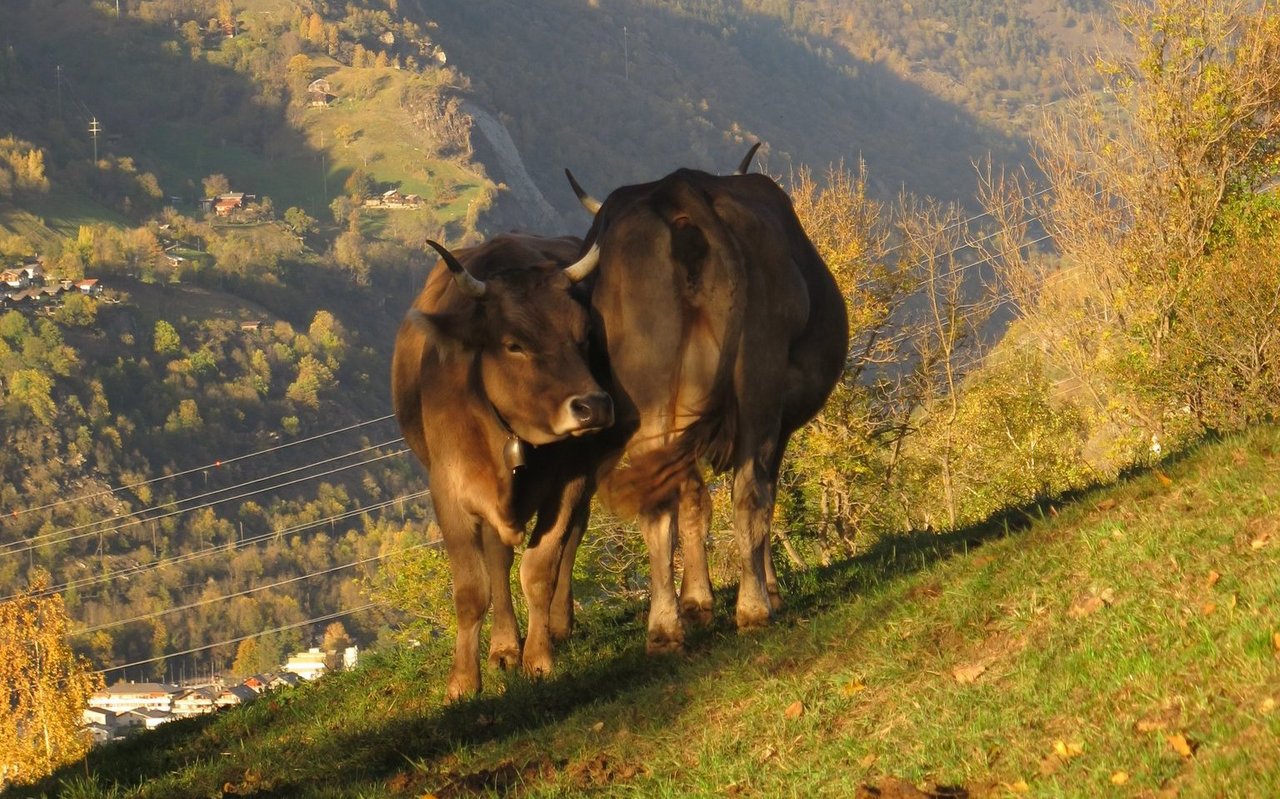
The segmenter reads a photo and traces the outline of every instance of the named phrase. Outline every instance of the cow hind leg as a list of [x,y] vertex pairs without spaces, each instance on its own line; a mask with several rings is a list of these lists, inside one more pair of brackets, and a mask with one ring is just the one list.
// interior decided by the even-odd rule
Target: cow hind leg
[[683,563],[680,596],[680,613],[685,620],[697,624],[709,624],[713,616],[713,598],[706,551],[706,541],[711,522],[712,510],[710,494],[700,475],[693,472],[681,487],[678,523],[679,537]]
[[510,575],[514,557],[514,550],[501,541],[495,532],[487,529],[482,533],[484,557],[494,613],[490,636],[489,661],[492,665],[508,670],[518,667],[521,661],[521,648],[518,625],[513,604],[510,586]]
[[673,575],[674,535],[675,517],[670,509],[642,514],[640,525],[648,551],[650,563],[650,605],[646,651],[650,654],[662,654],[680,651],[683,646],[684,632],[676,598]]
[[[772,609],[767,574],[772,568],[769,558],[769,533],[774,503],[774,484],[766,470],[753,460],[737,468],[734,485],[735,529],[742,567],[736,609],[736,623],[741,630],[765,626],[771,621]],[[773,587],[776,593],[776,576]]]
[[771,546],[771,542],[765,547],[764,560],[766,588],[771,608],[775,613],[782,608],[783,602],[775,569]]

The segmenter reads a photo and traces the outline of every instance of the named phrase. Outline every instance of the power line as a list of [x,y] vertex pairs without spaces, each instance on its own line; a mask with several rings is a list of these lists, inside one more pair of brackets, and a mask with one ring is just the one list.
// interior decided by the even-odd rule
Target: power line
[[146,665],[161,660],[193,654],[255,638],[351,615],[386,605],[381,602],[371,602],[356,608],[331,613],[236,638],[165,654],[139,661],[111,666],[94,671],[98,674],[105,674],[109,672]]
[[54,540],[47,540],[4,552],[0,555],[16,555],[53,545],[105,534],[176,516],[231,501],[239,500],[351,469],[368,465],[387,458],[397,457],[410,451],[407,447],[393,452],[380,455],[360,462],[339,467],[315,474],[231,496],[227,496],[208,502],[146,518],[140,518],[114,526],[82,532]]
[[210,598],[125,619],[100,624],[71,632],[68,637],[73,637],[144,621],[267,590],[347,569],[426,547],[439,547],[443,541],[431,541],[400,548],[358,560],[288,578],[280,581]]
[[[427,489],[368,506],[346,511],[321,519],[270,531],[233,542],[230,546],[216,545],[168,559],[159,559],[106,573],[77,579],[53,586],[39,592],[34,596],[43,597],[71,589],[77,589],[90,585],[111,581],[117,578],[142,574],[156,568],[187,563],[217,552],[231,553],[272,538],[283,536],[358,516],[399,503],[419,498],[431,494]],[[13,598],[18,594],[14,594],[0,598],[1,602]]]
[[30,513],[102,497],[203,471],[214,469],[227,465],[321,439],[393,418],[394,414],[386,415],[265,449],[225,459],[216,460],[210,463],[162,476],[120,486],[77,497],[71,497],[31,508],[10,510],[0,515],[0,519],[17,517]]
[[[280,471],[270,475],[241,482],[200,494],[174,500],[162,504],[142,507],[135,511],[41,534],[23,540],[0,545],[0,556],[10,553],[4,550],[24,544],[30,544],[99,525],[104,525],[120,520],[138,517],[149,511],[157,511],[236,490],[241,488],[299,472],[396,443],[402,439],[398,438],[304,465]],[[155,520],[226,501],[225,498],[204,505],[194,506],[170,513],[138,519],[136,523]],[[101,532],[113,532],[131,524],[119,524],[113,527],[92,530],[84,536],[71,536],[60,540],[67,541]],[[357,466],[373,461],[364,461],[344,468]],[[292,484],[284,483],[274,487]],[[29,547],[18,552],[28,551]]]

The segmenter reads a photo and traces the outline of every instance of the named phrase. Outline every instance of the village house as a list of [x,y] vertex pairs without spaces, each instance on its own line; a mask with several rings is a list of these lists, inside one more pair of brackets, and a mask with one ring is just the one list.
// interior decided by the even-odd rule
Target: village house
[[366,202],[366,206],[394,208],[410,208],[419,206],[422,198],[416,194],[402,194],[399,189],[390,189],[375,197],[369,198]]
[[145,708],[135,708],[119,715],[116,720],[115,730],[118,736],[121,732],[134,731],[139,729],[152,730],[167,722],[174,720],[175,716],[172,712]]
[[308,681],[316,679],[327,671],[326,660],[326,654],[319,647],[313,647],[305,652],[296,653],[290,656],[285,665],[285,670],[291,672]]
[[232,707],[249,702],[256,698],[258,694],[252,689],[242,684],[229,687],[222,690],[215,699],[215,704],[219,709]]
[[91,706],[82,711],[82,719],[85,724],[90,725],[96,724],[108,729],[114,728],[117,713],[100,707]]
[[323,78],[317,78],[308,85],[308,89],[309,105],[313,107],[324,107],[329,105],[338,98],[332,91],[329,81]]
[[119,713],[139,708],[162,711],[171,712],[173,698],[179,691],[178,686],[161,683],[137,683],[121,681],[96,692],[90,696],[90,706]]
[[215,701],[219,693],[218,689],[208,686],[187,689],[173,699],[173,714],[177,717],[185,718],[212,713],[217,709]]
[[213,209],[216,215],[220,217],[225,217],[230,216],[232,212],[244,206],[246,201],[246,195],[242,192],[232,192],[220,195],[216,198],[213,204]]
[[30,285],[30,279],[23,270],[17,269],[6,269],[0,273],[0,282],[9,288],[18,290],[25,289]]
[[79,280],[74,286],[82,293],[91,296],[97,296],[101,295],[103,289],[98,279],[94,278]]

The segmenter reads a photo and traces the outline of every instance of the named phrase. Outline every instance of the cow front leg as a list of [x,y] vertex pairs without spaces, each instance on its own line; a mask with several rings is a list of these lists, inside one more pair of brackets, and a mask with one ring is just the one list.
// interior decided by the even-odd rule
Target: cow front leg
[[573,570],[577,550],[584,536],[588,523],[590,506],[588,501],[584,501],[575,513],[571,526],[566,536],[564,548],[561,554],[555,590],[551,604],[549,629],[552,642],[562,642],[568,639],[572,631],[574,621]]
[[766,562],[768,558],[769,533],[774,503],[774,485],[767,472],[753,460],[736,469],[734,486],[735,530],[742,568],[738,591],[736,621],[739,630],[765,626],[771,621],[772,606],[769,594]]
[[654,513],[644,514],[641,518],[640,525],[648,551],[650,564],[650,605],[646,651],[650,654],[661,654],[679,651],[683,648],[684,633],[676,597],[673,574],[674,536],[675,515],[670,509]]
[[678,529],[683,565],[680,594],[680,613],[687,621],[697,624],[709,624],[713,616],[713,598],[706,551],[706,540],[711,523],[712,509],[710,493],[700,475],[693,473],[681,487],[678,521]]
[[528,610],[528,633],[524,648],[523,661],[524,672],[536,677],[549,675],[553,667],[553,656],[550,626],[550,614],[553,597],[555,593],[561,554],[563,550],[563,538],[549,534],[535,537],[533,544],[523,553],[520,574],[522,587]]
[[513,604],[510,586],[511,569],[514,559],[514,550],[505,544],[487,525],[482,535],[484,557],[494,612],[490,636],[489,663],[504,669],[514,669],[521,661],[521,648],[518,624]]
[[489,602],[489,579],[481,549],[478,532],[473,529],[449,529],[454,526],[442,517],[441,524],[452,577],[457,630],[452,668],[446,686],[447,701],[454,701],[478,692],[481,687],[479,654],[480,630]]

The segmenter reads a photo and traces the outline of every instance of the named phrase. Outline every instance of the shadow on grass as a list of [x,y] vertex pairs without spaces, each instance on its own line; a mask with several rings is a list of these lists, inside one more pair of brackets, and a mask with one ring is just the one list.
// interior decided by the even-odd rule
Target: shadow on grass
[[[669,687],[716,675],[734,655],[733,587],[717,592],[717,612],[711,626],[690,631],[685,656],[649,658],[644,655],[644,607],[637,603],[588,611],[577,634],[559,655],[560,673],[537,683],[516,675],[489,675],[490,693],[420,714],[395,716],[394,705],[437,696],[448,667],[447,648],[434,645],[429,653],[393,652],[377,658],[369,668],[331,678],[291,696],[289,692],[266,697],[238,711],[217,718],[170,724],[151,734],[108,748],[60,771],[35,790],[54,796],[72,775],[92,773],[99,784],[135,785],[188,769],[210,769],[233,784],[238,794],[262,797],[295,796],[320,789],[357,791],[372,784],[399,785],[402,791],[429,785],[441,796],[480,791],[499,791],[525,782],[534,774],[566,765],[552,762],[519,736],[548,728],[594,705],[635,693],[636,717],[643,726],[659,729],[687,710],[687,694]],[[825,567],[783,573],[786,606],[777,618],[780,629],[997,539],[1019,534],[1054,513],[1055,508],[1080,501],[1096,489],[1088,488],[1000,513],[985,522],[951,533],[915,533],[886,537],[863,554]],[[347,701],[374,708],[358,730],[344,730],[340,719],[311,741],[287,730],[294,719],[324,714],[326,705]],[[514,743],[508,760],[471,770],[450,752],[510,739]],[[366,723],[376,708],[385,708],[386,723]],[[207,786],[188,784],[189,795],[208,795]],[[1150,473],[1148,468],[1131,470],[1119,482]],[[245,774],[262,771],[260,785],[251,785]],[[1175,465],[1184,456],[1161,463],[1162,470]]]

